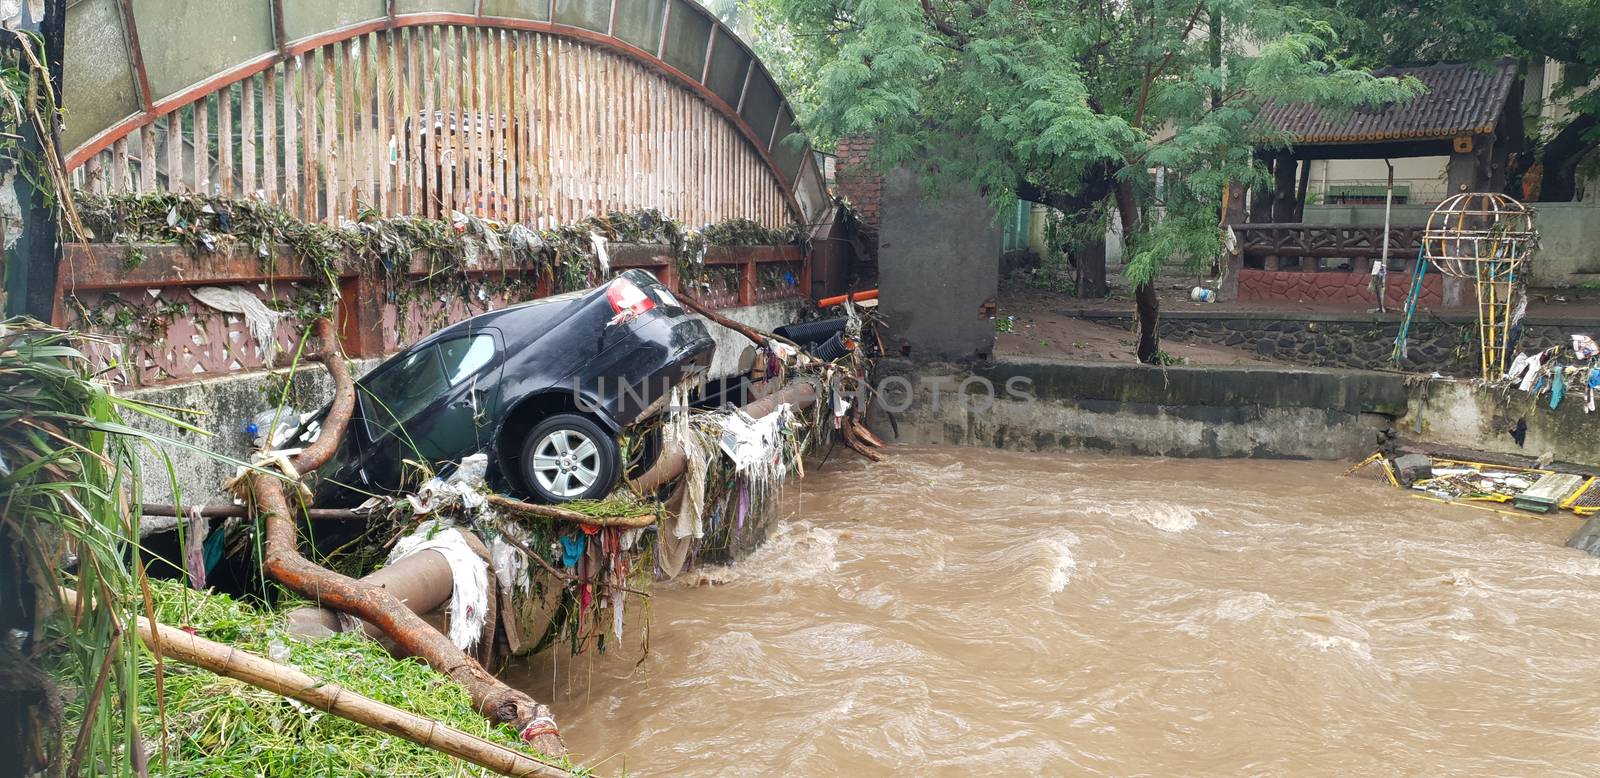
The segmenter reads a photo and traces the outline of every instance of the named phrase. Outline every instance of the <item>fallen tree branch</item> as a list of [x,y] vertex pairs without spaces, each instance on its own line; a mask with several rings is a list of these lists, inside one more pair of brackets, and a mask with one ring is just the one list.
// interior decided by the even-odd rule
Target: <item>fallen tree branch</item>
[[677,296],[679,300],[692,311],[704,317],[721,326],[739,333],[753,342],[756,346],[764,348],[772,341],[782,341],[798,349],[794,344],[769,333],[765,333],[750,326],[733,320],[713,310],[686,294]]
[[885,448],[886,444],[863,424],[860,419],[851,418],[846,421],[854,427],[853,432],[860,441],[874,448]]
[[[288,697],[335,715],[461,759],[504,775],[566,777],[572,773],[539,761],[529,755],[479,737],[313,677],[299,669],[138,616],[136,628],[141,639],[161,656],[188,664]],[[77,592],[65,588],[61,592],[67,608],[77,609]]]
[[881,461],[882,456],[864,445],[856,436],[856,427],[852,420],[846,419],[840,428],[845,445],[849,448],[870,461],[877,462]]
[[[478,712],[493,722],[512,725],[539,750],[554,757],[566,753],[548,708],[500,681],[386,590],[318,566],[299,554],[296,523],[281,479],[269,473],[251,473],[248,484],[252,505],[265,524],[264,570],[272,579],[316,603],[360,618],[379,628],[403,654],[418,657],[462,686],[470,695]],[[294,470],[303,475],[323,465],[334,453],[354,410],[355,386],[328,318],[316,321],[317,356],[326,366],[335,384],[335,399],[323,422],[321,437],[293,460]]]

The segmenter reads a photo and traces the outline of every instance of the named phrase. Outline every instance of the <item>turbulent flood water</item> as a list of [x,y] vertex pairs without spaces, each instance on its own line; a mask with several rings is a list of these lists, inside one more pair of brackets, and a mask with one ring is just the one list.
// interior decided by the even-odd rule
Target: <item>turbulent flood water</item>
[[1373,482],[1338,478],[1342,467],[1324,463],[1166,460],[900,447],[877,466],[836,458],[789,498],[796,513],[753,558],[655,588],[649,653],[642,659],[633,618],[626,647],[602,657],[544,659],[516,674],[518,683],[553,704],[573,752],[603,773],[723,775],[1000,774],[1398,774],[1597,775],[1600,765],[1600,561],[1560,545],[1579,522],[1570,516],[1524,518],[1418,500]]

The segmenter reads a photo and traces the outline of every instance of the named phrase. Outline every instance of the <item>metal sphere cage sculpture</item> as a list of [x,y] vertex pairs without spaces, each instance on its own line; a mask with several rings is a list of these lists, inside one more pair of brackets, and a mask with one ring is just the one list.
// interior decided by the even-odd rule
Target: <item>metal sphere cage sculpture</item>
[[1537,243],[1532,210],[1514,198],[1498,193],[1462,193],[1446,198],[1428,217],[1423,236],[1423,247],[1426,258],[1444,275],[1473,280],[1478,313],[1482,377],[1492,380],[1504,372],[1508,348],[1507,338],[1512,325],[1514,297],[1525,276],[1524,266],[1531,258]]

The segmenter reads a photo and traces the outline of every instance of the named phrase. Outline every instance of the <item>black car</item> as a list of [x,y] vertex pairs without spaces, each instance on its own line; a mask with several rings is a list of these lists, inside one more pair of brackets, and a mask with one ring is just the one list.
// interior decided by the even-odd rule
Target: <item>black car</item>
[[482,450],[489,453],[491,485],[502,490],[547,502],[600,498],[611,492],[623,467],[618,437],[624,428],[662,409],[674,386],[705,374],[715,347],[702,319],[686,311],[668,289],[647,271],[632,269],[595,288],[546,298],[474,316],[426,337],[357,380],[358,404],[337,457],[317,472],[316,501],[318,505],[351,505],[371,494],[397,491],[406,486],[407,459],[441,466]]

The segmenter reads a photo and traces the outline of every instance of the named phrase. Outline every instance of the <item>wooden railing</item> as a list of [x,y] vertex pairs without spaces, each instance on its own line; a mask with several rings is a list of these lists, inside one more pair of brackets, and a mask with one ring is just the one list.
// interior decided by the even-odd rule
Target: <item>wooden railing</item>
[[[197,288],[217,286],[246,291],[276,309],[289,308],[318,286],[329,282],[307,263],[281,246],[269,273],[255,252],[244,248],[201,254],[173,245],[68,244],[65,249],[57,323],[106,336],[105,342],[92,345],[90,357],[111,380],[135,387],[189,381],[272,367],[293,351],[304,324],[294,315],[277,316],[270,345],[259,341],[245,316],[212,309],[192,294]],[[387,280],[352,260],[336,270],[339,299],[337,313],[345,349],[353,358],[382,357],[445,325],[485,311],[552,294],[553,281],[545,270],[491,261],[432,286],[426,279],[435,272],[425,256],[413,256],[409,267]],[[685,288],[668,246],[614,243],[609,249],[612,269],[647,268],[675,290],[719,309],[801,298],[809,285],[809,273],[801,246],[710,247],[704,258],[703,281]],[[281,356],[269,363],[269,351]]]
[[[1256,258],[1289,258],[1294,257],[1372,259],[1382,256],[1383,227],[1374,225],[1310,224],[1302,223],[1247,223],[1234,226],[1244,256]],[[1414,260],[1420,247],[1424,228],[1420,225],[1396,225],[1389,228],[1389,255],[1391,259]]]
[[787,110],[757,114],[742,104],[730,106],[708,87],[685,78],[649,53],[631,50],[607,37],[563,28],[564,34],[508,27],[514,20],[469,25],[432,23],[432,17],[400,16],[383,22],[392,26],[289,49],[241,74],[231,74],[167,99],[145,118],[73,153],[74,183],[88,191],[189,192],[233,198],[256,197],[284,205],[304,219],[337,223],[369,209],[385,216],[416,215],[449,220],[452,211],[538,226],[572,223],[587,215],[655,208],[692,226],[743,217],[778,228],[800,220],[797,201],[776,160],[793,155],[778,144],[789,128]]

